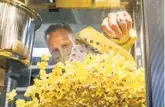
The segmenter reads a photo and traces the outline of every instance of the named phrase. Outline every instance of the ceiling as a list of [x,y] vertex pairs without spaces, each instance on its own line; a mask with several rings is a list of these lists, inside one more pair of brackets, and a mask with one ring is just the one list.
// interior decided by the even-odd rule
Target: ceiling
[[106,15],[107,17],[106,13],[113,11],[115,11],[115,9],[111,10],[113,9],[50,9],[52,10],[48,9],[38,9],[37,11],[40,15],[43,21],[43,23],[53,23],[64,22],[72,24],[96,24],[101,23],[102,20]]
[[[45,4],[43,3],[52,4],[48,2],[50,1],[48,0],[30,0],[31,5],[32,4],[36,4],[37,5],[33,5],[33,8],[39,13],[42,19],[42,24],[40,28],[36,32],[36,34],[34,46],[36,48],[46,48],[46,45],[43,39],[44,35],[44,32],[50,24],[59,23],[64,22],[70,24],[70,25],[72,29],[75,33],[80,31],[82,29],[88,26],[92,26],[93,27],[97,30],[101,32],[100,26],[102,22],[102,20],[109,14],[107,13],[123,10],[123,9],[103,9],[66,9],[48,8],[42,8],[43,7],[41,5],[45,6]],[[121,2],[127,2],[130,0],[121,0]],[[34,8],[35,7],[37,7],[39,4],[41,7],[41,8]]]
[[70,24],[71,27],[75,33],[80,31],[82,29],[88,26],[92,26],[93,27],[99,31],[101,31],[100,28],[101,23],[104,18],[109,12],[116,11],[115,9],[111,10],[113,9],[65,9],[51,10],[51,11],[48,9],[37,9],[37,11],[40,15],[42,19],[42,24],[40,28],[36,31],[36,35],[34,47],[37,48],[42,48],[46,47],[46,46],[43,40],[44,32],[50,24],[59,23],[66,22],[64,23]]

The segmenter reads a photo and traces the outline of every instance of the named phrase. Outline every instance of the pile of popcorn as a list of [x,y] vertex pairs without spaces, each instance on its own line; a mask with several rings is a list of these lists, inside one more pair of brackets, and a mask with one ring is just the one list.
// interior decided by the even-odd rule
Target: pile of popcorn
[[[34,79],[34,85],[28,87],[24,95],[26,97],[30,97],[31,99],[30,101],[26,101],[23,99],[16,99],[16,107],[146,107],[145,86],[145,81],[144,70],[143,68],[137,69],[136,67],[136,63],[125,59],[125,58],[118,54],[113,52],[110,52],[106,54],[91,56],[93,55],[88,55],[83,62],[73,61],[74,62],[59,63],[55,65],[51,73],[47,74],[46,71],[48,64],[49,57],[45,56],[41,57],[41,62],[38,62],[37,66],[40,68],[40,74],[39,78]],[[13,99],[16,94],[15,90],[11,91],[13,92],[7,94],[9,102]]]

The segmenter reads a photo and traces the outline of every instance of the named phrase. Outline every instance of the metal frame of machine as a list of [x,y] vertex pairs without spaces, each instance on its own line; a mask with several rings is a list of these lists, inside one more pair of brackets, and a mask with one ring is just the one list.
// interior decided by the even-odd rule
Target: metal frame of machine
[[142,20],[144,25],[143,25],[144,27],[143,28],[144,32],[143,30],[144,42],[143,40],[144,44],[143,55],[145,59],[144,58],[145,65],[144,63],[146,74],[146,91],[147,103],[147,107],[152,107],[152,94],[151,79],[151,72],[150,59],[150,55],[149,40],[148,30],[147,19],[147,11],[146,13],[147,9],[146,11],[147,7],[146,2],[147,2],[146,0],[142,0],[143,3],[142,8],[143,12],[142,17],[143,15],[143,20]]

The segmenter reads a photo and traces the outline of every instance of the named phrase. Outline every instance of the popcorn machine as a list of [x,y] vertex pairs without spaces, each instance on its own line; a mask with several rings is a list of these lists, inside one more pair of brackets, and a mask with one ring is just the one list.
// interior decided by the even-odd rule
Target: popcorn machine
[[[21,72],[21,70],[29,66],[30,64],[33,47],[34,35],[35,31],[39,28],[41,24],[41,20],[39,15],[33,10],[29,8],[23,3],[21,1],[15,0],[1,0],[0,3],[0,63],[0,69],[1,67],[0,74],[0,89],[1,89],[5,102],[5,93],[9,91],[10,91],[11,88],[15,88],[16,86],[16,82],[15,82],[18,76],[17,73]],[[8,76],[5,82],[5,74],[9,75]]]
[[[134,0],[136,1],[130,0],[54,0],[56,1],[50,0],[26,0],[22,1],[12,0],[7,0],[3,1],[0,1],[0,15],[2,16],[0,19],[0,37],[1,49],[0,56],[2,56],[0,60],[5,63],[0,63],[2,69],[0,72],[1,75],[4,79],[5,71],[8,71],[12,77],[16,78],[15,71],[19,71],[29,66],[30,64],[34,38],[34,32],[40,27],[41,21],[40,16],[36,12],[31,9],[37,10],[43,20],[43,25],[46,25],[46,23],[66,22],[70,24],[75,32],[79,32],[83,28],[90,25],[97,29],[97,30],[101,32],[99,26],[103,18],[104,18],[111,12],[123,11],[124,10],[128,12],[132,16],[133,20],[133,27],[136,31],[137,35],[137,41],[130,52],[134,57],[136,61],[137,68],[143,67],[145,68],[146,90],[147,107],[152,107],[151,83],[150,65],[149,50],[149,38],[146,32],[146,25],[144,13],[144,5],[142,0]],[[12,79],[8,79],[6,82],[8,89],[11,85]],[[63,14],[69,18],[60,18]],[[50,13],[53,12],[61,12],[60,14]],[[49,10],[49,12],[44,13],[44,10]],[[71,10],[72,15],[68,14]],[[84,25],[81,28],[80,25]],[[40,35],[38,32],[36,34]],[[9,105],[12,106],[14,105]]]

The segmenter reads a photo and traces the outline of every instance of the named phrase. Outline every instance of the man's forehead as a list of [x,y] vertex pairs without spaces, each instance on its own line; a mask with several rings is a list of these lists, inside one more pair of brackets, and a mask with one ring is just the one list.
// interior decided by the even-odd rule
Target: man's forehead
[[69,32],[67,30],[63,29],[57,29],[57,30],[52,32],[47,35],[48,38],[59,38],[60,37],[69,38]]

